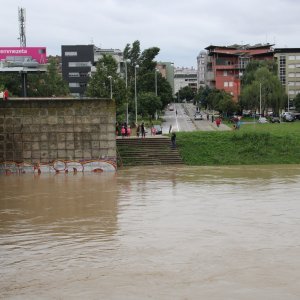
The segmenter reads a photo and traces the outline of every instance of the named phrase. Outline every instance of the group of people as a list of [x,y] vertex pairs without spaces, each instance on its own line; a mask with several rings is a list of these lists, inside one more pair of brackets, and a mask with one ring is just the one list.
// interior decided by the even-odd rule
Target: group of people
[[7,101],[9,97],[9,93],[7,89],[6,89],[2,92],[1,93],[2,95],[0,96],[2,96],[4,101]]
[[116,124],[116,134],[117,136],[121,135],[123,139],[125,137],[130,137],[131,133],[131,128],[129,124],[128,126],[126,122],[125,122],[121,124],[120,125],[117,121]]

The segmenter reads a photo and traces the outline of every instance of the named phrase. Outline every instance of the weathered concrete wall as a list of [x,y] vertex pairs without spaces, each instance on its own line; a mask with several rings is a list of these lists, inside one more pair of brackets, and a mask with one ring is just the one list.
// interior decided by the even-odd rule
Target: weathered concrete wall
[[17,162],[42,163],[48,163],[57,160],[74,160],[78,161],[96,159],[105,159],[116,160],[116,150],[115,129],[116,115],[115,102],[110,99],[63,99],[58,98],[52,99],[18,98],[0,102],[0,162],[9,161]]

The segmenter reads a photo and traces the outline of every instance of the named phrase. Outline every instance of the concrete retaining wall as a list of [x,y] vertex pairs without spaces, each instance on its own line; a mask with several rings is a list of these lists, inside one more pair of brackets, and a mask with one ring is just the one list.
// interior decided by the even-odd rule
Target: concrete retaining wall
[[17,98],[0,102],[0,162],[11,161],[18,163],[26,162],[34,164],[43,163],[49,163],[58,160],[71,160],[80,161],[106,159],[112,161],[116,161],[116,148],[115,131],[116,113],[115,102],[110,99],[81,99],[81,100],[66,98],[45,99],[29,98]]

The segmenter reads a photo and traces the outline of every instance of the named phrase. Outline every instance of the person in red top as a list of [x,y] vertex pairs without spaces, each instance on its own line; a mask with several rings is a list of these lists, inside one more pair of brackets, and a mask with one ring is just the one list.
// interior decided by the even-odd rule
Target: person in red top
[[216,122],[217,127],[219,127],[221,123],[221,121],[220,117],[218,117],[215,122]]
[[3,100],[6,100],[4,101],[8,100],[9,94],[7,89],[5,89],[3,93]]

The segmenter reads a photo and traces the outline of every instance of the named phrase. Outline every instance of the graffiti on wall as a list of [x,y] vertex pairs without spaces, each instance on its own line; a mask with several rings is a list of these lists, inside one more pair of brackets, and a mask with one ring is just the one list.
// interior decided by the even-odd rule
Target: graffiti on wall
[[0,163],[0,173],[8,175],[11,174],[15,174],[38,173],[38,174],[45,173],[66,173],[89,172],[99,173],[106,172],[112,172],[116,171],[117,167],[116,161],[108,160],[97,160],[77,161],[61,160],[57,160],[50,163],[36,163],[36,164],[24,162],[21,163],[11,162],[8,161]]

